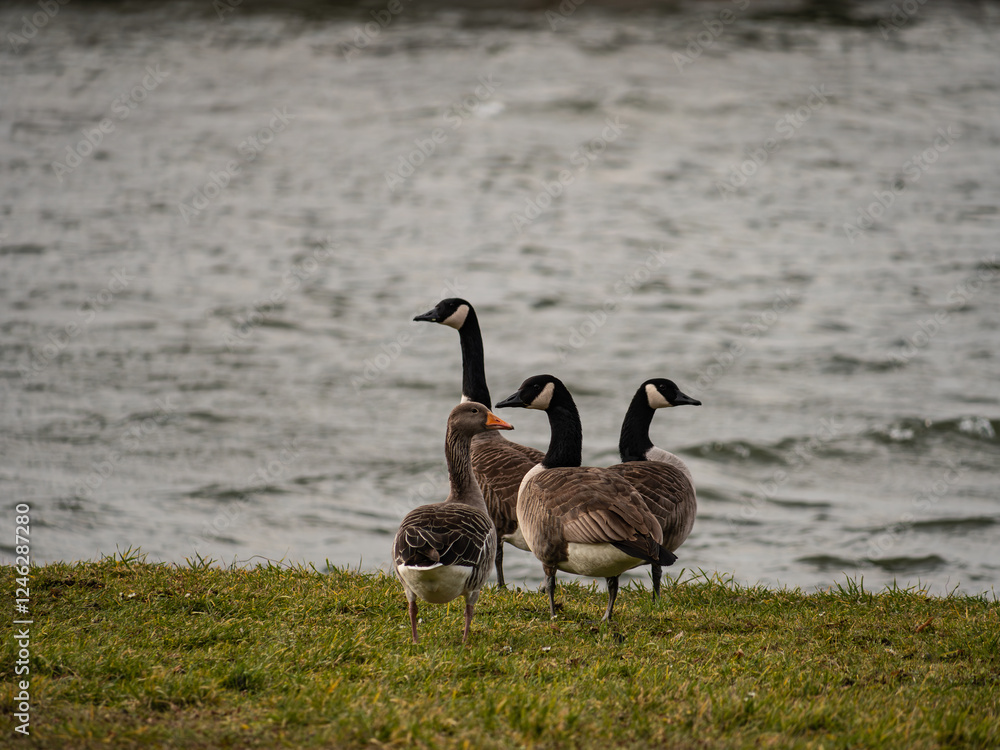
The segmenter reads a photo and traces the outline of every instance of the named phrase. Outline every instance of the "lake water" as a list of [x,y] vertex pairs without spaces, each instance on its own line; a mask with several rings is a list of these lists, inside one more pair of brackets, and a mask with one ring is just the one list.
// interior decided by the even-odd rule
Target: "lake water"
[[[866,5],[814,4],[801,11],[744,1],[616,13],[598,5],[527,11],[384,4],[336,13],[203,2],[142,8],[70,3],[49,16],[36,5],[3,8],[0,219],[0,491],[11,530],[16,502],[29,503],[34,561],[85,560],[138,546],[154,561],[212,558],[225,565],[269,559],[370,569],[387,565],[394,529],[410,507],[446,496],[442,434],[447,414],[460,395],[460,351],[454,330],[410,321],[445,296],[466,296],[480,312],[492,398],[503,399],[529,375],[550,371],[566,381],[582,410],[585,463],[615,463],[618,427],[633,391],[646,377],[669,377],[705,405],[657,413],[653,441],[685,457],[699,487],[700,516],[673,569],[809,590],[863,577],[865,587],[920,584],[935,593],[992,591],[1000,581],[998,322],[1000,318],[1000,65],[997,5]],[[544,449],[549,435],[544,414],[518,411],[512,438]],[[508,578],[534,586],[542,577],[535,558],[508,547]],[[13,562],[13,533],[4,533],[0,559]]]

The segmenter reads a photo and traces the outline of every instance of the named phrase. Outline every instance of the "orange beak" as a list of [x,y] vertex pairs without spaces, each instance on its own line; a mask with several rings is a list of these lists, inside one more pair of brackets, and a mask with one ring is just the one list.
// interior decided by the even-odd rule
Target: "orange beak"
[[501,419],[491,412],[488,412],[487,416],[486,425],[485,425],[488,430],[513,430],[514,428],[511,424]]

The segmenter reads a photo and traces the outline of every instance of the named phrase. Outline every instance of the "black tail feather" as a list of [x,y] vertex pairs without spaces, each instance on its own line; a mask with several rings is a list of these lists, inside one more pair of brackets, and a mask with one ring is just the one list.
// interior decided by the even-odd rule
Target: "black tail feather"
[[671,566],[678,558],[674,553],[664,547],[660,547],[660,556],[658,561],[661,566]]
[[658,544],[650,538],[642,538],[634,540],[617,542],[612,542],[612,546],[629,555],[643,560],[649,563],[656,563],[664,567],[671,565],[678,559],[672,552]]

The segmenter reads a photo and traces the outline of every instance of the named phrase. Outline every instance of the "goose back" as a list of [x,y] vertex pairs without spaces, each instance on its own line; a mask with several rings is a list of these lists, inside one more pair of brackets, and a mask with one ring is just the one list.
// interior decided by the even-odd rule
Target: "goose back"
[[480,510],[460,504],[445,503],[418,507],[410,512],[404,519],[394,541],[393,556],[396,569],[405,586],[421,598],[432,603],[444,603],[478,590],[485,584],[494,559],[497,541],[496,534],[490,518]]

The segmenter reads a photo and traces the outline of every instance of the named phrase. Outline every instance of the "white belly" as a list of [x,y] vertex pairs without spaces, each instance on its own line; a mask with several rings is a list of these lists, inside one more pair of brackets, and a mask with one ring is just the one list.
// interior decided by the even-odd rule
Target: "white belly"
[[454,600],[465,593],[471,572],[471,567],[436,565],[429,567],[398,566],[397,571],[406,588],[425,601],[432,603],[444,603]]
[[504,541],[522,550],[530,552],[531,551],[519,527],[511,534],[505,535],[503,538]]
[[568,559],[557,566],[560,570],[578,575],[598,577],[616,577],[625,571],[646,563],[646,561],[631,556],[618,549],[611,544],[586,544],[568,543]]

